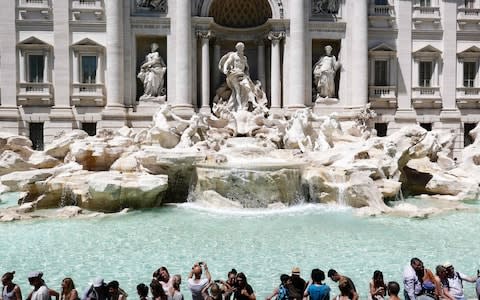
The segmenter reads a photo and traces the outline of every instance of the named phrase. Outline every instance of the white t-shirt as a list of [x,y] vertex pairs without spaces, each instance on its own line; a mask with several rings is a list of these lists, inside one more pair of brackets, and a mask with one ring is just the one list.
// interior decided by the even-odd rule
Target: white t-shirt
[[461,278],[465,278],[468,277],[464,274],[457,272],[456,271],[453,278],[448,278],[449,288],[449,293],[455,298],[459,298],[464,297],[463,285],[462,280]]
[[43,285],[37,291],[33,291],[31,298],[31,300],[50,300],[49,290],[48,290],[47,286]]
[[190,290],[192,294],[192,299],[195,300],[203,300],[202,291],[205,286],[210,282],[207,278],[203,278],[198,280],[196,280],[193,278],[189,278],[188,281],[188,287]]

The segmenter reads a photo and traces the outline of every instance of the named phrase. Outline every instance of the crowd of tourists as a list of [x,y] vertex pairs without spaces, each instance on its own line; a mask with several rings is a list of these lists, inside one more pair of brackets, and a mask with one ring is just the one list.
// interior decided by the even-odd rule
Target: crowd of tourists
[[[436,299],[459,300],[466,300],[464,293],[464,282],[475,283],[477,298],[480,300],[480,271],[474,276],[468,276],[455,270],[451,263],[445,263],[436,267],[434,272],[424,267],[423,262],[417,258],[412,258],[410,262],[405,268],[403,274],[403,296],[400,284],[395,281],[386,282],[381,271],[375,270],[369,285],[368,300],[397,300],[401,299],[410,300],[432,300]],[[32,272],[27,276],[32,289],[24,299],[20,286],[13,282],[15,272],[7,272],[1,278],[3,286],[2,293],[2,300],[51,300],[53,296],[57,300],[126,300],[128,295],[120,286],[118,281],[105,282],[103,278],[96,278],[82,293],[78,292],[72,279],[67,277],[62,280],[60,292],[48,288],[45,283],[42,272]],[[333,269],[328,270],[327,275],[338,286],[339,294],[331,297],[331,288],[325,283],[326,277],[324,271],[317,268],[311,270],[310,279],[306,281],[301,276],[299,267],[294,267],[290,274],[281,274],[279,286],[264,300],[303,300],[308,298],[312,300],[356,300],[360,298],[354,283],[349,277],[339,273]],[[187,280],[187,284],[192,300],[256,300],[256,295],[252,286],[248,283],[246,275],[233,269],[229,271],[225,280],[213,280],[206,262],[197,262],[192,267]],[[151,282],[147,284],[141,283],[136,286],[137,294],[133,297],[142,300],[183,300],[184,296],[181,291],[182,279],[180,275],[170,275],[166,267],[161,267],[153,273]]]

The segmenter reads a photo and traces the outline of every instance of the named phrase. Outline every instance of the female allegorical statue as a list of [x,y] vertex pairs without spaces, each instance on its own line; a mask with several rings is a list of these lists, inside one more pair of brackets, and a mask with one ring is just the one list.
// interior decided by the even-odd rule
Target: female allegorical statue
[[140,71],[137,76],[143,83],[144,87],[144,95],[140,99],[140,100],[148,98],[155,98],[165,94],[164,89],[164,76],[166,72],[166,66],[161,56],[159,55],[158,50],[159,46],[155,43],[151,43],[151,53],[147,54],[145,61],[140,68]]

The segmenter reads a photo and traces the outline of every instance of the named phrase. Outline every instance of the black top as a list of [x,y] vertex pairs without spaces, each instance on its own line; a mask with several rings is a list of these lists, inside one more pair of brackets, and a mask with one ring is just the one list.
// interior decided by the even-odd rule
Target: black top
[[[248,300],[248,296],[242,295],[241,292],[242,289],[239,287],[238,286],[234,294],[234,299],[239,300]],[[253,288],[248,284],[246,284],[245,288],[248,294],[250,295],[254,293]]]

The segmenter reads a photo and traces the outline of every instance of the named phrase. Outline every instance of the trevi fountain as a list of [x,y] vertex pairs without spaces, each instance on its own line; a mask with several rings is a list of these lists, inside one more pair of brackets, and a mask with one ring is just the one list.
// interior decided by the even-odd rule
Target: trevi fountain
[[[149,128],[140,130],[124,127],[117,131],[103,130],[92,136],[81,130],[60,133],[43,151],[31,150],[32,142],[26,137],[1,133],[0,182],[1,198],[0,207],[1,265],[3,270],[17,270],[17,278],[26,292],[26,274],[32,270],[43,270],[46,282],[57,289],[63,276],[72,276],[81,290],[93,277],[102,276],[108,280],[116,279],[135,298],[134,286],[141,282],[149,282],[151,272],[161,265],[167,265],[171,274],[186,274],[193,261],[207,260],[214,278],[225,278],[227,271],[234,267],[246,273],[258,297],[265,297],[277,284],[279,275],[298,265],[307,279],[312,268],[334,268],[350,276],[356,283],[362,299],[367,296],[368,283],[374,270],[383,270],[386,280],[401,281],[401,271],[411,257],[419,256],[430,269],[449,259],[462,272],[473,273],[479,265],[480,246],[476,239],[480,225],[478,195],[480,191],[480,126],[469,132],[476,141],[464,149],[461,160],[452,159],[453,136],[450,132],[428,131],[419,126],[408,126],[386,137],[377,137],[371,123],[376,113],[366,105],[352,120],[342,120],[336,114],[318,115],[309,108],[302,108],[285,115],[271,112],[261,84],[250,78],[243,43],[237,43],[236,49],[222,57],[216,70],[226,75],[226,82],[217,90],[210,113],[196,113],[187,119],[178,116],[165,100],[163,78],[167,67],[153,46],[137,77],[144,83],[145,95],[140,99],[156,104],[157,110]],[[313,73],[319,101],[325,101],[331,96],[333,76],[340,66],[334,56],[328,55],[316,64]],[[468,297],[474,296],[473,287],[465,286]]]

